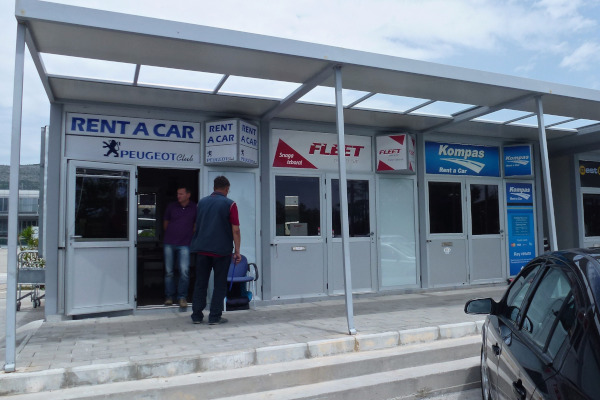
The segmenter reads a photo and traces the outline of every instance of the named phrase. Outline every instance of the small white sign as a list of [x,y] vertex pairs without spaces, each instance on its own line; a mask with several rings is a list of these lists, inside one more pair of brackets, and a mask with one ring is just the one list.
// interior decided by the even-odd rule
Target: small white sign
[[395,135],[376,136],[377,165],[377,172],[406,173],[412,174],[416,172],[415,161],[415,140],[411,135],[405,134],[399,134]]
[[205,164],[212,165],[250,166],[253,167],[258,166],[258,129],[257,127],[239,119],[228,120],[209,122],[205,124]]

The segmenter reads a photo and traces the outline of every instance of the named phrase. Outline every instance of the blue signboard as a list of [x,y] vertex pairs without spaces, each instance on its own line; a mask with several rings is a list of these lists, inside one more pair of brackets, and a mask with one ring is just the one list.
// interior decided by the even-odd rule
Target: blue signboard
[[514,276],[518,274],[521,269],[525,265],[535,257],[535,235],[533,205],[533,188],[532,184],[524,183],[506,183],[506,196],[508,228],[509,258],[510,276]]
[[513,146],[504,146],[504,175],[507,177],[516,177],[514,176],[524,177],[533,175],[532,152],[532,145],[513,145]]
[[499,157],[499,148],[497,147],[430,142],[425,142],[426,170],[427,174],[457,175],[464,176],[468,175],[473,176],[491,176],[496,177],[500,176]]

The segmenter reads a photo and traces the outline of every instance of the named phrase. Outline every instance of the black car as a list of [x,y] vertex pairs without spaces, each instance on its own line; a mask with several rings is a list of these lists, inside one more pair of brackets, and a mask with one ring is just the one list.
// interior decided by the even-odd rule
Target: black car
[[482,330],[481,368],[483,399],[558,399],[565,400],[588,399],[600,399],[600,319],[598,301],[600,297],[600,249],[576,249],[546,253],[527,264],[515,278],[501,300],[497,302],[490,298],[470,300],[465,304],[465,312],[469,314],[488,314]]

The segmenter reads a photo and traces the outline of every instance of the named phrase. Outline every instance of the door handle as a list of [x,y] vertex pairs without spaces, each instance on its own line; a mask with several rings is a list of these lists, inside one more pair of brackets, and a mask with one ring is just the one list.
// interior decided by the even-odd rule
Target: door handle
[[519,381],[513,381],[513,388],[514,392],[518,397],[520,400],[524,400],[526,399],[526,395],[527,393],[523,385],[521,380],[517,380]]
[[498,344],[494,344],[493,346],[492,344],[492,349],[495,355],[498,356],[499,356],[501,352],[500,347]]
[[74,235],[70,236],[70,239],[72,240],[82,238],[82,235]]

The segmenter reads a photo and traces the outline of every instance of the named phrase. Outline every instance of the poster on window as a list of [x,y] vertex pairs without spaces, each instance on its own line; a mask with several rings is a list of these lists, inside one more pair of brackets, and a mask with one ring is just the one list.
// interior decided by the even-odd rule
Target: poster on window
[[516,276],[522,268],[524,266],[536,256],[535,245],[535,234],[533,202],[533,185],[529,183],[506,183],[506,197],[508,229],[509,265],[509,276]]

